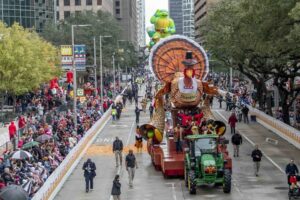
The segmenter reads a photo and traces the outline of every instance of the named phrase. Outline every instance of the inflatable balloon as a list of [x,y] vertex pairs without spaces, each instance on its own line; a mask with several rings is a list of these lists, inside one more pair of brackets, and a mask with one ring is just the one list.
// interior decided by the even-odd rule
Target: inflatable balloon
[[147,134],[148,138],[153,138],[154,134],[153,130],[149,130]]
[[164,38],[169,36],[175,33],[176,32],[175,25],[174,21],[169,17],[169,15],[168,11],[164,10],[157,10],[155,14],[151,17],[151,23],[155,25],[151,27],[147,27],[147,32],[151,40],[148,46],[149,46],[149,48],[153,47],[161,38]]

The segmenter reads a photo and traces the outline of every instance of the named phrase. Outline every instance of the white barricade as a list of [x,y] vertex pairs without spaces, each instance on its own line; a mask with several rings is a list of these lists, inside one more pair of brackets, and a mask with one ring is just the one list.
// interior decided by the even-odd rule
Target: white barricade
[[[279,120],[278,120],[251,106],[247,105],[250,111],[251,115],[255,115],[258,123],[262,125],[266,128],[272,131],[282,138],[284,139],[299,149],[300,149],[300,131],[291,126],[290,126]],[[219,89],[219,93],[223,96],[225,96],[227,92]],[[234,94],[230,93],[231,97]]]
[[[81,159],[88,148],[96,138],[98,134],[104,127],[111,117],[111,106],[104,114],[87,132],[84,136],[79,142],[69,153],[63,161],[48,178],[44,184],[34,196],[31,200],[52,200],[57,194],[67,179],[73,171],[78,164]],[[122,96],[120,95],[116,97],[115,103],[121,100]],[[127,87],[120,93],[123,94]]]

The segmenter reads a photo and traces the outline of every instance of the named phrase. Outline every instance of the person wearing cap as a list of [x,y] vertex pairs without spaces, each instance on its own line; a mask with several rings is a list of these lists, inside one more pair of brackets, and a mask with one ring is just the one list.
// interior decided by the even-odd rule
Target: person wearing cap
[[294,162],[294,159],[291,159],[289,164],[287,164],[285,172],[286,172],[287,176],[288,183],[290,186],[291,182],[290,184],[290,178],[291,176],[295,176],[298,175],[299,171],[297,166]]
[[93,180],[96,175],[96,166],[94,162],[93,163],[89,157],[86,162],[84,164],[82,168],[84,170],[84,174],[86,185],[86,191],[88,194],[89,190],[93,190]]

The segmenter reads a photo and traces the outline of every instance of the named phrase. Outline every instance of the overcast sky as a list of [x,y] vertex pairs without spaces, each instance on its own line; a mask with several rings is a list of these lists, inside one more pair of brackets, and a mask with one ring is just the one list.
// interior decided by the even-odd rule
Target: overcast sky
[[[154,14],[157,9],[167,9],[168,11],[168,0],[145,0],[146,6],[145,5],[146,15],[146,27],[151,26],[150,19],[153,14]],[[146,32],[146,37],[147,43],[148,43],[150,39],[149,38]]]

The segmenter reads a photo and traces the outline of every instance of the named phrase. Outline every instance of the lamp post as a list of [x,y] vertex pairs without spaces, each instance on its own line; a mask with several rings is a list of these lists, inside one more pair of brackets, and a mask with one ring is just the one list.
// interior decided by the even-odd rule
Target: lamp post
[[113,94],[114,99],[116,95],[116,89],[115,74],[115,53],[113,53],[112,57],[113,71],[113,80],[114,84],[112,85],[114,85]]
[[[122,42],[128,42],[125,40],[117,40],[117,43],[118,53],[121,53],[120,49],[121,51],[119,43]],[[126,83],[127,81],[127,66],[126,68]],[[118,61],[118,70],[120,70],[119,63]],[[120,82],[121,78],[120,80],[120,71],[119,73],[119,82]],[[119,83],[119,87],[120,87],[120,83]]]
[[94,48],[94,78],[95,84],[94,82],[95,86],[96,91],[95,89],[95,95],[96,97],[98,93],[97,88],[97,68],[96,53],[96,37],[93,38]]
[[83,27],[92,26],[87,24],[83,24],[81,25],[72,25],[71,27],[72,45],[72,59],[73,77],[73,102],[74,122],[74,127],[76,131],[77,129],[77,104],[76,106],[77,98],[76,100],[77,96],[77,76],[75,62],[75,58],[74,49],[75,45],[74,38],[74,28],[77,27]]
[[[102,38],[109,38],[113,36],[108,35],[104,36],[100,35],[99,37],[100,39],[100,89],[101,105],[102,108],[103,104],[103,68],[102,53]],[[103,108],[102,109],[103,111]]]

